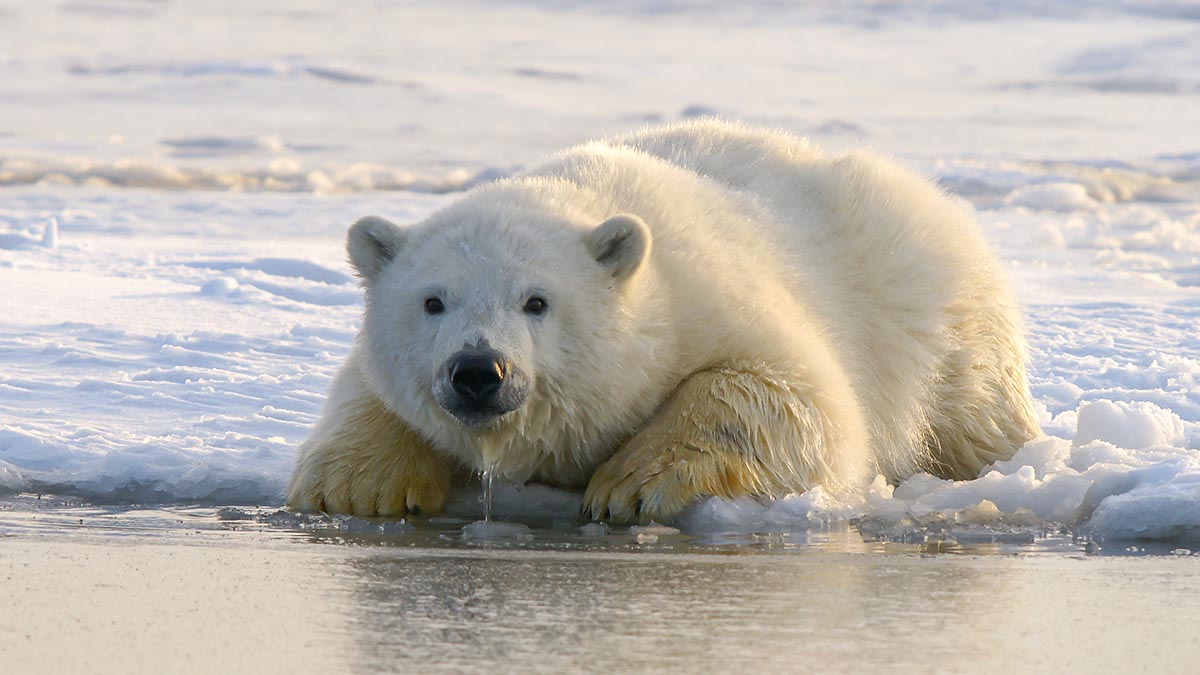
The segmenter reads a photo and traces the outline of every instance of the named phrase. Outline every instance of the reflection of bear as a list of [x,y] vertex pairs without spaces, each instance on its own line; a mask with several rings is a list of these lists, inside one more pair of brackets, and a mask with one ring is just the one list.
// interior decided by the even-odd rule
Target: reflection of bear
[[458,468],[488,468],[513,479],[587,488],[585,503],[593,516],[625,520],[669,517],[698,496],[779,495],[821,485],[834,490],[855,489],[877,471],[895,480],[920,470],[967,479],[1038,433],[1027,388],[1017,312],[1002,273],[974,224],[933,186],[877,157],[858,153],[833,159],[786,135],[705,120],[576,147],[517,177],[479,188],[412,228],[399,228],[379,218],[363,218],[350,229],[348,248],[366,289],[366,313],[360,341],[337,377],[320,423],[302,448],[288,501],[293,507],[378,515],[440,509]]

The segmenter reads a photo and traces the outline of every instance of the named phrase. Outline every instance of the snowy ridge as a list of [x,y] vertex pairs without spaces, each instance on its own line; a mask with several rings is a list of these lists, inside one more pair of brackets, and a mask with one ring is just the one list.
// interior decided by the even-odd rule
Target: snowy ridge
[[[83,186],[98,188],[141,188],[171,190],[215,190],[245,192],[303,192],[322,193],[382,190],[399,190],[430,193],[460,191],[507,174],[507,169],[485,168],[474,171],[455,169],[440,175],[410,171],[381,164],[359,162],[340,167],[308,168],[297,158],[283,156],[260,168],[217,168],[193,167],[162,160],[122,160],[108,161],[80,158],[0,158],[0,186],[38,185],[45,187]],[[203,138],[173,140],[174,147],[185,150],[188,156],[271,147],[273,140],[207,137]]]
[[342,83],[369,84],[376,82],[376,78],[368,74],[333,65],[312,62],[298,58],[262,60],[161,61],[145,60],[116,60],[106,59],[90,63],[77,63],[68,67],[68,72],[73,75],[84,76],[148,76],[171,77],[211,77],[228,76],[278,78],[309,76]]
[[1022,206],[1032,209],[1064,212],[1077,211],[1095,211],[1100,204],[1137,201],[1152,202],[1192,202],[1200,195],[1200,152],[1182,155],[1160,156],[1144,162],[1035,160],[1024,161],[1008,159],[941,159],[923,164],[921,168],[949,192],[969,199],[976,208],[995,208],[1003,206]]
[[[83,186],[97,188],[134,188],[247,192],[308,192],[318,194],[370,191],[407,191],[436,194],[461,191],[515,173],[520,167],[455,168],[439,174],[362,161],[338,167],[328,163],[312,169],[280,139],[273,137],[180,137],[159,142],[172,148],[174,158],[213,158],[262,152],[275,156],[262,167],[193,166],[182,161],[137,159],[106,160],[74,157],[0,158],[0,186],[36,185],[46,187]],[[941,159],[916,164],[925,174],[935,178],[945,190],[969,199],[978,209],[1009,205],[1056,211],[1094,211],[1099,204],[1136,201],[1159,202],[1191,202],[1200,194],[1200,152],[1160,156],[1143,163],[1051,160]]]

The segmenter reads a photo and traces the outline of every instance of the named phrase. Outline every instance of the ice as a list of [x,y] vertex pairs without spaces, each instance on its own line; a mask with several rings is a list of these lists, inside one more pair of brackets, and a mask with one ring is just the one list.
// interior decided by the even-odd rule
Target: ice
[[673,536],[682,533],[679,529],[658,523],[652,522],[646,525],[636,525],[630,527],[630,533],[636,535]]
[[27,483],[19,470],[13,465],[7,462],[0,462],[0,494],[11,493],[21,490]]
[[[1194,136],[1200,65],[1194,10],[1175,2],[1041,3],[1037,2],[653,3],[455,3],[453,7],[306,0],[270,16],[271,32],[252,3],[12,3],[0,12],[0,82],[0,491],[56,492],[102,502],[281,505],[297,447],[315,421],[331,378],[353,344],[362,311],[361,292],[344,258],[344,228],[371,212],[402,223],[417,221],[472,186],[496,179],[570,143],[651,123],[718,114],[805,133],[834,151],[870,144],[927,174],[976,216],[1010,273],[1026,312],[1034,394],[1045,433],[974,480],[954,482],[919,473],[894,487],[878,477],[861,496],[839,497],[818,489],[777,499],[700,500],[669,525],[688,534],[738,532],[771,537],[855,525],[872,537],[1023,541],[1061,528],[1098,540],[1200,541],[1200,142]],[[555,518],[578,529],[579,493],[497,482],[493,513],[512,523]],[[377,533],[379,522],[305,516],[300,527]],[[450,497],[452,513],[482,518],[477,485]]]
[[51,216],[43,226],[40,239],[20,231],[10,232],[0,232],[0,249],[14,249],[40,246],[44,248],[53,249],[58,247],[58,221]]
[[52,217],[46,223],[41,241],[43,247],[52,249],[58,247],[58,220]]
[[332,517],[338,531],[343,533],[365,535],[380,535],[395,536],[410,533],[416,530],[414,526],[402,520],[398,521],[387,519],[371,519],[342,515]]
[[628,534],[632,535],[636,544],[654,544],[659,543],[661,539],[674,537],[681,534],[681,530],[677,528],[655,522],[651,522],[645,525],[635,525],[630,527]]
[[[578,518],[582,505],[582,497],[579,493],[561,490],[538,484],[517,485],[498,477],[494,482],[492,492],[491,517],[510,520],[533,520],[558,519],[573,521]],[[472,482],[451,494],[446,505],[446,512],[458,516],[483,518],[486,513],[482,484]]]
[[581,526],[579,530],[584,537],[593,538],[603,537],[609,534],[610,530],[605,524],[597,522],[592,522]]
[[236,279],[222,276],[204,283],[200,290],[201,294],[213,296],[224,296],[232,294],[238,289],[239,285]]
[[1083,506],[1097,505],[1084,522],[1084,530],[1100,538],[1118,540],[1200,541],[1200,462],[1193,456],[1159,464],[1117,476],[1117,481],[1096,484],[1094,493],[1087,496]]
[[469,540],[480,540],[485,541],[514,539],[519,540],[533,538],[530,529],[527,525],[520,523],[505,522],[489,520],[477,521],[463,527],[463,538]]
[[733,500],[709,499],[700,501],[687,509],[679,519],[680,525],[690,532],[753,531],[791,531],[825,527],[837,522],[844,522],[861,513],[861,505],[859,501],[834,498],[818,487],[804,493],[771,500],[744,498]]

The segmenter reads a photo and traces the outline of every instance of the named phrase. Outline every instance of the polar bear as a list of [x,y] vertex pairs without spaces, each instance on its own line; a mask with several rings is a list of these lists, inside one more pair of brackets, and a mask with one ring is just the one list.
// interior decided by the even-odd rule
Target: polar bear
[[451,488],[484,468],[511,479],[583,489],[586,515],[617,521],[668,519],[699,497],[778,496],[820,486],[836,492],[857,491],[880,472],[894,482],[919,471],[968,480],[1039,433],[1025,375],[1025,352],[1017,309],[999,264],[972,219],[930,183],[874,155],[859,152],[831,158],[789,134],[707,119],[576,146],[519,175],[474,189],[416,226],[398,227],[379,217],[361,218],[348,232],[348,254],[365,288],[366,308],[359,340],[334,382],[319,423],[302,447],[287,501],[292,508],[376,516],[438,511]]

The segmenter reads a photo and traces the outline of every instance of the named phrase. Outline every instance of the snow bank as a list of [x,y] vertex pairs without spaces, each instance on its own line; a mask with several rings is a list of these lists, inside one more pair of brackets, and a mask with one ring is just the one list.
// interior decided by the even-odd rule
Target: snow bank
[[[461,191],[510,173],[512,169],[487,167],[471,170],[458,168],[439,174],[373,163],[360,162],[344,165],[325,163],[318,166],[307,166],[299,159],[284,156],[260,167],[195,167],[160,159],[135,159],[109,160],[79,157],[0,157],[0,187],[17,185],[64,186],[83,186],[105,188],[139,188],[177,190],[223,190],[241,192],[310,192],[319,194],[376,190],[396,190],[431,193]],[[196,156],[200,147],[208,148],[211,155],[240,147],[273,148],[271,144],[243,143],[242,139],[224,138],[190,139],[191,156]],[[172,144],[180,147],[184,140],[171,140]]]
[[688,509],[681,522],[691,532],[753,532],[819,528],[857,520],[867,532],[885,537],[907,539],[933,531],[941,536],[965,525],[973,537],[981,536],[978,526],[991,527],[993,536],[1010,536],[1015,532],[1032,533],[1063,525],[1098,539],[1194,539],[1200,535],[1200,452],[1182,447],[1184,426],[1178,415],[1149,403],[1098,401],[1082,405],[1077,415],[1079,430],[1074,441],[1048,436],[1028,442],[1012,459],[988,466],[975,481],[951,481],[920,473],[894,487],[878,476],[863,499],[836,500],[819,489],[773,501],[708,499]]
[[1078,429],[1072,444],[1078,447],[1099,439],[1120,447],[1140,450],[1159,445],[1182,445],[1184,440],[1184,423],[1176,413],[1146,402],[1116,403],[1106,400],[1099,400],[1083,405],[1077,413]]

